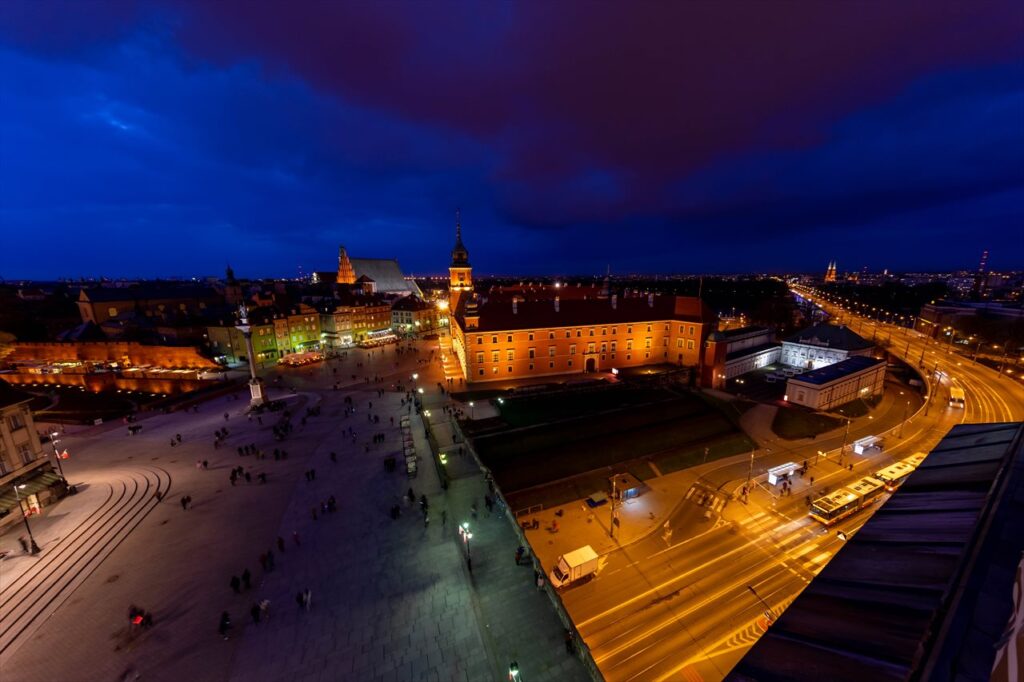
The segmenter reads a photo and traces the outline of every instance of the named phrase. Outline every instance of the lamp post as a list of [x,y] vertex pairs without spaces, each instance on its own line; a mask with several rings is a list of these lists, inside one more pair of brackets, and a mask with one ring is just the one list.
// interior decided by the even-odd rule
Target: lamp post
[[24,524],[30,540],[30,553],[34,555],[39,553],[41,551],[35,540],[31,530],[27,515],[24,508],[21,504],[21,500],[19,490],[25,488],[27,484],[23,484],[19,485],[14,485],[14,489],[19,508],[22,512]]
[[470,547],[470,541],[472,537],[470,530],[468,521],[462,523],[459,527],[459,533],[463,540],[467,558],[470,558],[471,554]]
[[244,336],[248,361],[250,372],[250,379],[249,383],[251,395],[250,407],[258,407],[263,405],[266,401],[261,380],[257,377],[255,365],[255,355],[251,335],[251,326],[248,321],[248,316],[247,309],[244,303],[239,306],[239,323],[235,326]]
[[840,450],[839,461],[839,465],[842,466],[845,452],[845,448],[848,440],[849,432],[852,421],[852,419],[846,418],[846,428],[844,432],[844,436],[842,445]]
[[50,440],[60,476],[66,483],[66,479],[62,467],[60,455],[56,445],[59,441],[56,437],[60,434],[55,431],[50,433]]
[[614,475],[612,477],[612,491],[610,509],[610,516],[609,537],[614,539],[614,530],[617,518],[617,509],[616,505],[617,499],[617,481]]
[[475,420],[475,416],[474,403],[475,402],[471,401],[468,403],[471,410],[471,419]]
[[910,400],[906,400],[903,412],[902,420],[900,424],[900,429],[897,437],[902,439],[904,426],[906,422],[907,414],[910,404]]
[[767,610],[763,613],[770,623],[774,621],[774,615],[773,611],[769,605],[760,597],[752,585],[747,585],[748,589],[755,597],[765,608]]

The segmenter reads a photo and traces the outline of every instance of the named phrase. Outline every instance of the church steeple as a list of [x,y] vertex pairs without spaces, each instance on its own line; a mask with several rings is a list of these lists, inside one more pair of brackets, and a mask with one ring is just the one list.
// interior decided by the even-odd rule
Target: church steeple
[[456,241],[452,251],[452,267],[469,267],[469,256],[468,251],[462,242],[461,227],[461,217],[460,210],[456,209]]
[[473,291],[472,274],[468,251],[462,242],[461,227],[461,214],[457,208],[456,215],[456,241],[451,253],[452,257],[451,264],[449,269],[450,275],[449,289],[450,293],[449,300],[450,309],[453,314],[457,311],[460,299],[464,298]]
[[344,246],[339,246],[338,268],[336,282],[339,284],[354,284],[356,280],[355,272]]

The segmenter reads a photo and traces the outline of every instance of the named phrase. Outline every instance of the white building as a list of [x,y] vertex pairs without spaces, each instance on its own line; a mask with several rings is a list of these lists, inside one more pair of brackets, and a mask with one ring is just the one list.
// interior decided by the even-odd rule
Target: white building
[[784,365],[806,369],[817,369],[841,362],[851,357],[870,355],[874,345],[855,333],[847,327],[822,323],[803,330],[783,341],[780,359]]
[[791,403],[805,406],[818,411],[831,410],[857,399],[868,399],[883,392],[886,365],[884,360],[866,356],[855,356],[837,363],[790,378],[787,382],[786,400]]

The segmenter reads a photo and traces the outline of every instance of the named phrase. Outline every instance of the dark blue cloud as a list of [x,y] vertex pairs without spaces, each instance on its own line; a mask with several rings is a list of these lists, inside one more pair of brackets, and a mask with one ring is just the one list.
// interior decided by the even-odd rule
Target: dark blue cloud
[[629,12],[599,4],[582,14],[566,6],[413,3],[400,14],[387,4],[296,5],[285,14],[273,3],[89,3],[13,2],[0,17],[0,70],[5,98],[0,114],[0,217],[9,253],[47,253],[51,257],[4,260],[0,277],[200,274],[220,271],[227,260],[243,275],[281,275],[331,267],[338,242],[357,254],[399,257],[408,271],[441,271],[446,265],[455,206],[463,207],[466,240],[476,266],[490,272],[600,271],[609,262],[618,271],[708,271],[812,269],[836,257],[853,267],[942,268],[971,265],[982,248],[992,249],[994,267],[1020,267],[1022,254],[1024,119],[1021,11],[1008,3],[969,13],[945,3],[874,8],[846,4],[729,7],[637,5]]

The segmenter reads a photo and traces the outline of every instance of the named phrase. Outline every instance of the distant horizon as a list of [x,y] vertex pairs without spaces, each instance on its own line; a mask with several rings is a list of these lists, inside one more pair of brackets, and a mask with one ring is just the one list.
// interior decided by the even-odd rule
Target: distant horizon
[[[74,277],[34,278],[0,277],[0,284],[31,283],[87,283],[147,281],[199,282],[209,280],[224,280],[225,276],[223,272],[219,274],[188,275],[112,276],[105,275]],[[818,271],[805,270],[775,271],[760,270],[721,272],[647,272],[611,273],[611,280],[639,278],[681,278],[763,276],[807,276],[824,275],[825,269]],[[544,279],[599,279],[605,276],[606,272],[592,273],[497,273],[479,272],[474,268],[474,278],[527,279],[533,278]],[[969,268],[952,270],[888,270],[889,276],[927,275],[973,276],[976,271]],[[309,271],[300,276],[248,276],[235,270],[236,279],[247,281],[307,281],[314,272],[330,272],[326,270]],[[448,272],[422,273],[404,272],[406,277],[419,278],[448,278]],[[1016,269],[988,270],[988,275],[1024,273],[1024,266]],[[853,271],[844,271],[840,269],[838,274],[865,274],[863,270]],[[867,271],[867,275],[882,275],[885,269]]]

